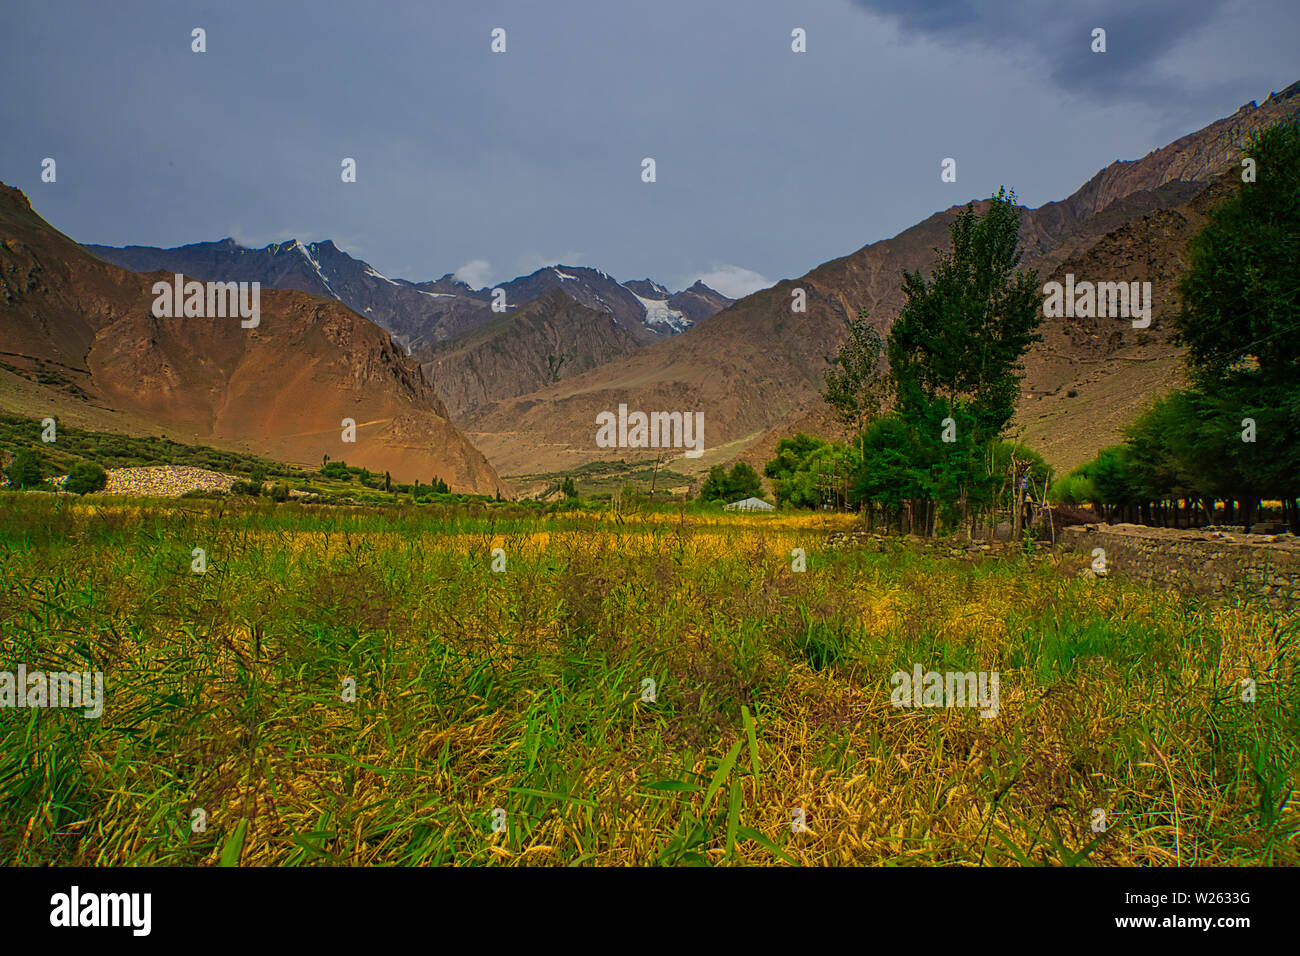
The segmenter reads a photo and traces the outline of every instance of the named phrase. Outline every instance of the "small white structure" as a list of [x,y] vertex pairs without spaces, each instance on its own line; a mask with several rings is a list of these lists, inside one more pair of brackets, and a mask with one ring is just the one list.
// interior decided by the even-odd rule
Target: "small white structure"
[[775,507],[771,504],[757,497],[751,497],[725,505],[724,510],[767,511],[774,511]]

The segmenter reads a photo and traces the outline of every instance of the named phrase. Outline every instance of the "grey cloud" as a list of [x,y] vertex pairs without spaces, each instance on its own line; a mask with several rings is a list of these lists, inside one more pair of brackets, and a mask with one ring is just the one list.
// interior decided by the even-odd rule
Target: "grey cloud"
[[[1186,39],[1201,30],[1229,6],[1228,0],[1100,0],[1082,3],[1062,3],[1058,0],[1022,0],[1001,4],[974,4],[965,0],[936,0],[919,4],[911,0],[853,0],[856,6],[896,22],[904,34],[918,34],[951,44],[977,44],[996,54],[1023,58],[1065,92],[1086,95],[1103,102],[1133,101],[1156,102],[1179,93],[1178,79],[1164,76],[1156,66]],[[1092,30],[1098,27],[1106,29],[1106,53],[1092,53]]]
[[[1030,205],[1064,197],[1116,158],[1136,158],[1300,77],[1294,41],[1300,27],[1297,0],[1107,0],[1092,4],[1023,0],[998,5],[982,0],[661,0],[650,6],[594,0],[478,0],[467,4],[393,0],[372,8],[345,0],[212,4],[202,0],[117,4],[88,0],[9,0],[0,19],[0,179],[25,190],[39,213],[80,242],[169,246],[224,237],[330,239],[387,275],[429,280],[461,267],[475,279],[498,281],[557,261],[663,281],[712,273],[735,288],[794,276],[1006,182]],[[941,184],[937,165],[943,156],[960,156],[960,184]],[[1089,54],[1089,30],[1108,28],[1108,53]],[[58,158],[58,184],[41,183],[39,161]],[[491,54],[489,31],[508,29],[508,53]],[[340,183],[340,158],[357,159],[358,182]],[[206,27],[208,53],[190,52],[190,29]],[[794,26],[807,28],[808,52],[790,51]],[[644,156],[657,159],[657,183],[639,179]]]

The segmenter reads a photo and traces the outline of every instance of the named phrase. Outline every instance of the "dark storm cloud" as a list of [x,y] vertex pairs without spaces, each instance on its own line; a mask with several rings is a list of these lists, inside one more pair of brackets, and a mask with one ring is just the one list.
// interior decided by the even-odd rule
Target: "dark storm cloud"
[[[1160,75],[1157,65],[1231,5],[1227,0],[1102,0],[1098,2],[1064,3],[1059,0],[1017,0],[1007,3],[975,3],[964,0],[852,0],[857,6],[895,21],[905,35],[919,34],[945,43],[982,46],[991,52],[1023,59],[1067,93],[1087,95],[1102,102],[1163,100],[1180,92],[1180,83]],[[1095,27],[1106,30],[1106,53],[1092,52],[1092,33]]]

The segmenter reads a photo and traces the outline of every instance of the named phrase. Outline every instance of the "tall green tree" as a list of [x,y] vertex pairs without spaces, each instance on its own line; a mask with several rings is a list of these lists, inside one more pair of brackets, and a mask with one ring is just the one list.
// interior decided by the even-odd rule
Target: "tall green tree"
[[[1180,308],[1173,318],[1177,340],[1186,346],[1186,362],[1195,390],[1222,408],[1224,421],[1240,434],[1224,448],[1240,482],[1244,482],[1244,525],[1249,528],[1256,499],[1264,493],[1281,497],[1293,531],[1300,532],[1300,419],[1294,412],[1300,408],[1300,118],[1292,118],[1260,132],[1247,146],[1246,156],[1254,161],[1255,176],[1211,212],[1206,224],[1188,245],[1188,269],[1179,283]],[[1221,467],[1221,460],[1205,461],[1204,471]]]
[[880,412],[887,396],[888,379],[884,361],[884,342],[868,320],[868,311],[864,308],[849,322],[849,337],[840,348],[831,369],[825,375],[822,397],[832,408],[838,421],[859,435]]
[[1019,214],[1013,193],[1003,188],[991,197],[982,216],[969,204],[950,226],[951,250],[941,254],[928,281],[919,271],[903,274],[903,292],[908,300],[890,331],[887,353],[898,413],[929,461],[931,477],[923,491],[925,498],[965,499],[972,493],[990,504],[995,482],[989,472],[989,444],[998,438],[1014,413],[1023,374],[1022,357],[1040,337],[1041,295],[1037,273],[1020,271]]
[[1131,510],[1138,500],[1133,472],[1134,468],[1132,449],[1130,445],[1120,444],[1102,449],[1089,467],[1089,475],[1100,503],[1109,506],[1108,520],[1112,521],[1120,514],[1127,518],[1135,517]]
[[1294,386],[1300,383],[1300,117],[1262,131],[1245,150],[1255,162],[1255,182],[1243,182],[1236,193],[1212,211],[1206,224],[1188,245],[1188,268],[1178,285],[1181,305],[1173,320],[1178,340],[1187,346],[1186,360],[1195,380],[1205,391],[1243,380]]

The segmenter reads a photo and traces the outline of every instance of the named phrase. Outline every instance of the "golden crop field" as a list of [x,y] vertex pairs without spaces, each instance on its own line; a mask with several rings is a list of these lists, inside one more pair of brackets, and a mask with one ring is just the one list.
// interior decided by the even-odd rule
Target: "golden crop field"
[[[705,515],[670,509],[615,518],[605,512],[523,517],[509,510],[354,509],[196,501],[83,501],[5,493],[0,531],[0,669],[103,672],[103,715],[53,708],[0,707],[0,854],[6,864],[502,864],[1278,865],[1300,862],[1299,819],[1289,797],[1300,779],[1300,687],[1295,666],[1297,618],[1243,598],[1201,601],[1125,582],[1078,578],[1085,556],[1006,549],[971,557],[910,539],[831,540],[854,525],[851,516]],[[995,706],[896,706],[892,675],[922,671],[996,674]]]

